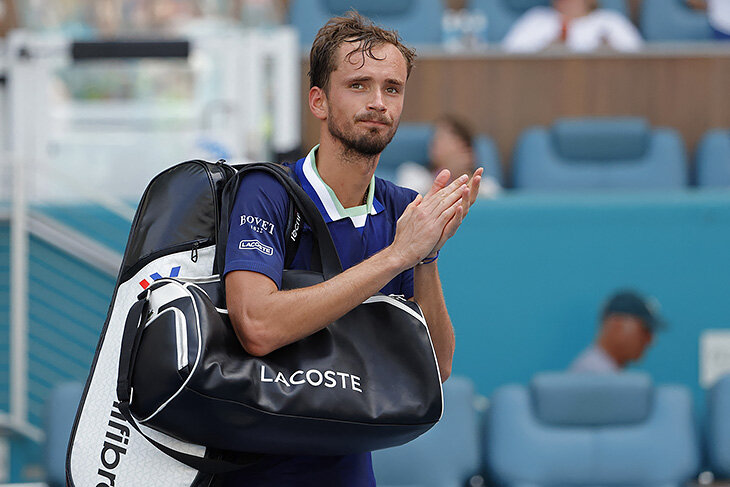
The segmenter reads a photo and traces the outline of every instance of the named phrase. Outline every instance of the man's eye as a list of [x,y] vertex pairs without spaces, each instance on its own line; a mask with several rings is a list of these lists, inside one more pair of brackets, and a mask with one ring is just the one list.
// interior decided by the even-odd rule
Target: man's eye
[[351,86],[351,88],[356,89],[360,89],[364,86],[360,83],[352,83]]
[[396,88],[394,87],[390,87],[386,89],[387,92],[391,94],[396,94],[400,91]]

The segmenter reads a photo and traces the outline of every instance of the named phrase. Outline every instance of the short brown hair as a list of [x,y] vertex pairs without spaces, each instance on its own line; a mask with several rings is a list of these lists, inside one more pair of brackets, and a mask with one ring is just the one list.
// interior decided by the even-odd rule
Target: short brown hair
[[318,32],[314,40],[310,53],[310,70],[308,74],[310,79],[310,87],[317,86],[326,90],[328,86],[330,75],[336,68],[336,51],[343,42],[353,43],[355,47],[344,57],[347,61],[355,54],[360,53],[362,57],[362,62],[364,66],[366,55],[373,59],[379,59],[373,54],[372,49],[387,43],[394,45],[401,53],[406,61],[407,69],[407,76],[409,76],[416,56],[415,50],[404,45],[401,39],[396,31],[384,29],[376,25],[370,20],[362,16],[354,10],[350,10],[344,16],[331,18]]
[[446,114],[439,117],[436,121],[437,124],[441,124],[447,127],[455,135],[468,147],[471,149],[473,146],[473,133],[466,121],[452,114]]

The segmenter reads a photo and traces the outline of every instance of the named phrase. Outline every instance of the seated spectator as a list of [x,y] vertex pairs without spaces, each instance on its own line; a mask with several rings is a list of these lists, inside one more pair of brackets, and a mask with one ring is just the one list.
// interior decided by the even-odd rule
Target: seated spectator
[[[429,146],[429,167],[410,161],[405,162],[399,166],[396,176],[396,181],[398,185],[410,188],[422,194],[426,193],[432,187],[434,176],[443,169],[448,169],[451,173],[452,179],[463,174],[472,175],[479,165],[474,151],[472,132],[464,122],[452,116],[443,116],[436,122],[434,133]],[[500,184],[493,178],[483,175],[480,186],[479,197],[494,197],[501,189]]]
[[696,10],[706,10],[709,23],[714,32],[716,39],[721,40],[730,40],[730,1],[726,0],[686,0],[686,4],[690,7]]
[[613,295],[604,306],[601,317],[601,322],[598,336],[593,344],[579,355],[572,363],[569,370],[573,372],[602,373],[610,373],[619,372],[632,362],[638,361],[651,343],[655,332],[663,328],[664,324],[658,314],[658,303],[652,298],[648,299],[633,291],[620,291]]
[[598,0],[552,0],[552,7],[535,7],[527,11],[512,27],[502,42],[502,47],[509,52],[535,52],[557,43],[566,45],[568,49],[581,52],[592,51],[605,44],[618,51],[637,51],[642,45],[642,39],[636,27],[623,15],[615,11],[598,8]]
[[726,0],[707,0],[707,6],[709,22],[714,31],[716,39],[726,40],[730,40],[730,1]]

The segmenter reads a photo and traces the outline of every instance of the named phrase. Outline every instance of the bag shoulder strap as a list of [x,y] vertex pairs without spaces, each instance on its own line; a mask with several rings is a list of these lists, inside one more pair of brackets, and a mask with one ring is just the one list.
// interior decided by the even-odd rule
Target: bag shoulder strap
[[290,269],[299,246],[301,231],[301,214],[290,198],[288,209],[287,225],[285,232],[285,256],[284,269]]
[[[290,196],[290,208],[288,221],[291,221],[291,231],[287,228],[286,260],[293,259],[298,243],[300,231],[296,231],[297,211],[300,215],[299,220],[304,219],[312,229],[318,247],[322,270],[325,279],[329,279],[342,272],[342,268],[337,251],[324,219],[315,204],[298,183],[292,179],[287,168],[275,163],[255,163],[238,166],[238,173],[227,182],[221,200],[220,222],[216,250],[216,268],[220,271],[224,270],[225,254],[230,216],[242,177],[252,171],[263,171],[271,175],[280,182]],[[292,242],[291,236],[297,241]]]
[[[285,254],[284,269],[290,269],[299,246],[301,231],[302,216],[290,196],[288,207],[287,223],[284,235],[285,241]],[[290,166],[284,165],[279,165],[290,178],[294,179],[292,176],[293,172]]]

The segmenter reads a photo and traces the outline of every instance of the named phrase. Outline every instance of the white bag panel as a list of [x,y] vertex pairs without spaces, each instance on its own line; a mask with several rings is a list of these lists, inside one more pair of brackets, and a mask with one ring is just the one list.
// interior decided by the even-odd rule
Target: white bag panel
[[[111,316],[88,388],[87,396],[82,400],[81,412],[70,453],[70,468],[73,487],[111,487],[113,478],[115,487],[137,487],[144,486],[167,487],[190,487],[198,472],[159,451],[122,419],[114,407],[122,336],[128,311],[144,288],[139,283],[144,279],[152,283],[151,274],[157,273],[166,278],[174,267],[180,266],[179,278],[198,278],[211,275],[215,253],[215,245],[198,250],[198,262],[192,262],[190,250],[162,257],[152,262],[139,271],[134,277],[119,285]],[[142,427],[144,432],[162,444],[181,452],[203,457],[206,447],[182,442],[161,433]]]

